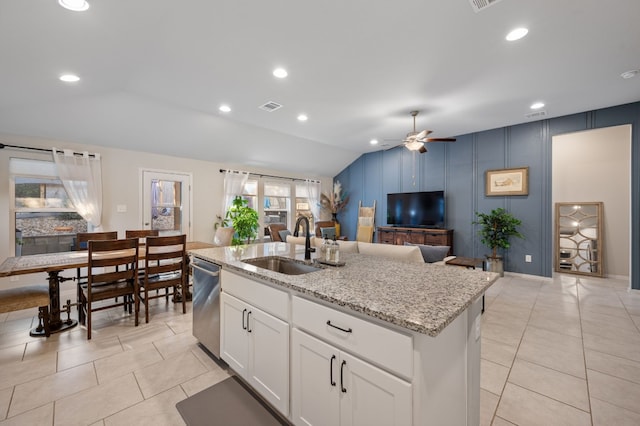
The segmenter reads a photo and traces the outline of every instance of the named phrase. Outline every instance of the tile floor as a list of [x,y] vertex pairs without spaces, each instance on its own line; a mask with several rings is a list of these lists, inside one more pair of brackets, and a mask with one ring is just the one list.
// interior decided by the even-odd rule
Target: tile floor
[[[483,316],[481,375],[481,425],[640,425],[640,291],[627,291],[628,282],[606,279],[594,279],[565,275],[550,280],[533,277],[508,276],[499,280],[486,294],[486,310]],[[103,311],[94,318],[93,340],[86,341],[86,331],[81,326],[46,339],[29,337],[28,330],[35,325],[35,309],[0,315],[0,425],[124,425],[184,425],[175,407],[177,402],[228,377],[229,373],[205,354],[191,335],[191,311],[182,316],[180,309],[157,298],[150,323],[134,327],[132,319],[117,308]],[[73,289],[69,288],[63,298],[73,295]]]

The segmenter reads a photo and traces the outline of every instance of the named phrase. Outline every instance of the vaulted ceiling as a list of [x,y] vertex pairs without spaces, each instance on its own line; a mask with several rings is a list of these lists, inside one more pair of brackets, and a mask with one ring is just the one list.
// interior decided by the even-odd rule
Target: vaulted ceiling
[[[326,0],[317,2],[294,0],[249,1],[245,0],[89,0],[89,10],[75,13],[59,6],[56,0],[0,0],[0,132],[151,152],[314,175],[333,176],[361,154],[397,144],[413,126],[409,111],[418,110],[417,129],[433,129],[432,137],[447,137],[528,121],[532,102],[544,101],[546,118],[640,100],[640,76],[623,80],[622,72],[640,68],[640,2],[636,0],[500,0],[476,13],[469,0]],[[527,27],[530,33],[520,41],[508,42],[504,36],[515,27]],[[57,80],[64,73],[76,73],[82,80],[69,84]],[[283,106],[271,113],[258,108],[269,100]],[[289,77],[280,80],[272,75],[273,68],[286,67]],[[232,108],[228,113],[218,111],[222,103]],[[301,112],[308,116],[306,123],[296,120]],[[376,147],[368,143],[373,138],[381,141]]]

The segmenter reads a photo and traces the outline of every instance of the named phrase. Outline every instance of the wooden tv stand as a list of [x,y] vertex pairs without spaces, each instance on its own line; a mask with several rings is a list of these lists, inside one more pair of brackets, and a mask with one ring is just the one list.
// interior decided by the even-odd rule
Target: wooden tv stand
[[402,227],[382,226],[377,228],[378,242],[387,244],[402,245],[406,242],[417,244],[436,245],[449,246],[450,248],[448,255],[452,255],[454,251],[453,248],[453,230],[449,229],[416,228]]

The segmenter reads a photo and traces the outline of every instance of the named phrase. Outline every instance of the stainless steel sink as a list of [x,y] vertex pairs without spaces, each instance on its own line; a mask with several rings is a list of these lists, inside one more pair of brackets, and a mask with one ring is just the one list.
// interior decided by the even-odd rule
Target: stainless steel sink
[[242,260],[242,262],[261,268],[288,275],[299,275],[322,270],[322,268],[310,265],[288,258],[277,256],[266,257]]

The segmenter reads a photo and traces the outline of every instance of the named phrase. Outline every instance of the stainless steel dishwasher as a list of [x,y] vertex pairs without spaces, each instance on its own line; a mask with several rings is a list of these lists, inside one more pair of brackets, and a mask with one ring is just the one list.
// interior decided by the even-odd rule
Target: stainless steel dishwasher
[[193,318],[193,336],[197,338],[202,345],[218,358],[220,358],[220,267],[213,263],[194,256],[191,261],[191,265],[193,269],[193,296],[192,300]]

